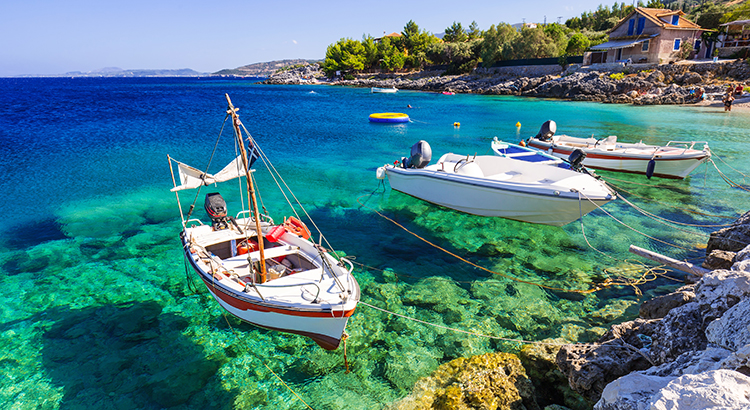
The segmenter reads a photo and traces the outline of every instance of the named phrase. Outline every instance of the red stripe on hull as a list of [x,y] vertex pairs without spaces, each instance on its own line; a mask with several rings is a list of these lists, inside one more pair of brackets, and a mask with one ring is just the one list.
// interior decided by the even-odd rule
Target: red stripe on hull
[[229,305],[239,310],[250,310],[267,313],[274,313],[292,316],[327,318],[336,318],[349,317],[353,314],[355,309],[343,312],[343,316],[336,311],[323,311],[315,312],[292,309],[283,309],[260,305],[233,297],[225,293],[220,286],[216,286],[212,283],[208,281],[201,275],[201,277],[209,290],[216,297],[220,299]]

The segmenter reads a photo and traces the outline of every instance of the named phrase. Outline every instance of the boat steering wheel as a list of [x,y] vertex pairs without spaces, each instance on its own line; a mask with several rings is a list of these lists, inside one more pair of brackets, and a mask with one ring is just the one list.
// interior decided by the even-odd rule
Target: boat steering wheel
[[595,141],[594,147],[597,147],[599,143],[606,139],[608,137],[603,137],[601,138],[596,140],[596,143]]
[[474,161],[469,161],[468,158],[461,158],[461,159],[457,161],[454,167],[454,173],[457,173],[459,166],[462,162],[465,162],[467,164]]

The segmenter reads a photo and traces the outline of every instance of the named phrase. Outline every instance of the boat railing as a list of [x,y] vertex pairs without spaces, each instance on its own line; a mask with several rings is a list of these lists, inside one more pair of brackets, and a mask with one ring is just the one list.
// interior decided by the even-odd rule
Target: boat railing
[[[246,218],[248,218],[253,219],[252,214],[250,210],[242,210],[236,214],[235,219],[240,219],[243,215],[247,215]],[[264,214],[260,214],[261,220],[261,222],[266,222],[272,225],[273,225],[273,219],[269,216]]]
[[[199,225],[204,225],[200,219],[194,218],[193,218],[183,221],[183,227],[187,227],[187,225],[191,222],[196,223]],[[195,226],[194,224],[193,226]]]
[[675,147],[675,145],[678,145],[678,149],[680,147],[684,148],[683,154],[688,150],[692,150],[696,144],[703,144],[703,151],[708,151],[709,147],[707,141],[669,141],[665,147]]

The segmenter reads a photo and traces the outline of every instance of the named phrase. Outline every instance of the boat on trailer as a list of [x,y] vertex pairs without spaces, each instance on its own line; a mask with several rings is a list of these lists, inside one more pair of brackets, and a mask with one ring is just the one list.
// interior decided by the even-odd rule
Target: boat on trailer
[[[324,236],[317,230],[317,243],[313,242],[314,237],[293,207],[293,215],[277,225],[270,216],[260,214],[256,200],[252,165],[258,157],[270,172],[276,171],[241,122],[235,108],[227,94],[227,118],[232,122],[234,146],[240,147],[240,154],[216,174],[211,174],[169,158],[174,187],[182,221],[181,239],[185,258],[219,304],[228,312],[245,322],[268,329],[307,336],[326,350],[336,349],[345,335],[346,323],[354,312],[360,297],[359,285],[352,274],[354,264],[332,252]],[[220,193],[212,192],[205,196],[204,207],[212,223],[204,223],[192,215],[193,206],[185,213],[180,203],[179,190],[198,189],[191,203],[196,203],[202,187],[231,180],[244,177],[245,187],[240,186],[243,209],[234,216],[229,215],[226,202]],[[248,156],[245,143],[251,148]],[[176,167],[179,180],[174,178]],[[279,180],[280,175],[276,174],[274,180]]]
[[[694,169],[711,158],[711,153],[707,141],[670,141],[664,146],[648,145],[641,142],[635,143],[625,143],[618,141],[616,136],[608,136],[600,139],[592,138],[581,138],[564,135],[556,135],[556,123],[550,120],[544,123],[537,135],[528,139],[526,145],[546,152],[557,157],[566,158],[576,149],[582,150],[586,155],[583,165],[589,168],[603,170],[631,173],[644,174],[649,178],[653,176],[675,179],[682,179],[689,175]],[[697,144],[701,149],[696,149]]]
[[425,201],[473,215],[499,217],[532,223],[561,226],[576,220],[617,197],[615,192],[580,166],[583,155],[574,157],[575,161],[571,163],[572,169],[567,169],[494,155],[470,156],[447,153],[440,157],[436,164],[429,165],[433,153],[427,141],[420,141],[412,147],[410,156],[378,168],[375,175],[379,179],[387,179],[393,189]]

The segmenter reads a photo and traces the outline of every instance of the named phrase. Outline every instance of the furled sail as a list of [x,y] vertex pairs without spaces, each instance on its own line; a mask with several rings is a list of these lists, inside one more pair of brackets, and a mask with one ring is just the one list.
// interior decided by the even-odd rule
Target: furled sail
[[230,180],[244,175],[245,173],[241,154],[215,175],[209,174],[186,164],[176,161],[178,165],[178,172],[181,185],[171,189],[172,192],[187,189],[193,189],[202,186]]

